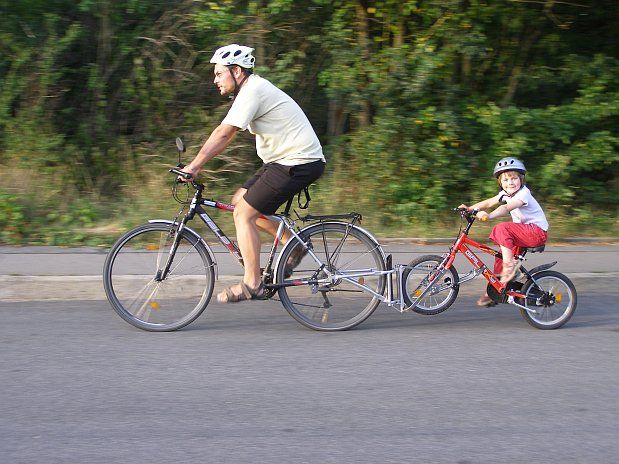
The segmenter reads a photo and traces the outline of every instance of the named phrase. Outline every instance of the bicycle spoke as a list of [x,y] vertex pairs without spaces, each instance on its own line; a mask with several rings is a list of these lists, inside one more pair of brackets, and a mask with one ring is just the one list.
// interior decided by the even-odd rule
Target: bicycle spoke
[[352,259],[340,266],[337,267],[341,268],[346,268],[358,261],[365,258],[372,253],[374,253],[377,249],[378,251],[378,247],[375,247],[361,254],[355,255]]
[[[189,250],[184,251],[183,254],[178,262],[173,263],[174,267],[172,270],[171,268],[168,275],[173,274],[176,269],[180,267],[185,259],[189,255],[191,251],[195,251],[195,245],[194,245],[189,248]],[[175,261],[177,261],[176,258],[176,254],[175,257]]]
[[[142,320],[147,322],[149,317],[152,306],[152,300],[153,296],[159,289],[161,283],[157,283],[153,289],[150,295],[145,300],[142,305],[134,315]],[[148,311],[147,316],[143,317],[145,311]]]
[[151,279],[139,290],[138,291],[135,297],[135,298],[128,303],[128,308],[130,308],[134,307],[137,302],[142,300],[142,296],[147,292],[152,285],[155,284],[155,280]]

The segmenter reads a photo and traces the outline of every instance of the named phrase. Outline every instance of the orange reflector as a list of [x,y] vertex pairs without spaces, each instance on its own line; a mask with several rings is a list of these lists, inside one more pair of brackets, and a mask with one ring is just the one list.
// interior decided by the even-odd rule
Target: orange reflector
[[154,301],[153,301],[149,303],[149,306],[154,310],[159,310],[160,308],[160,304]]
[[562,295],[563,294],[559,293],[555,295],[555,299],[556,303],[561,303],[562,297]]
[[145,248],[146,248],[147,251],[154,251],[158,249],[158,246],[154,244],[147,244]]
[[414,292],[414,296],[417,297],[419,297],[422,293],[422,291],[421,290],[417,290]]
[[358,283],[362,285],[366,282],[365,281],[364,277],[360,277],[358,280]]

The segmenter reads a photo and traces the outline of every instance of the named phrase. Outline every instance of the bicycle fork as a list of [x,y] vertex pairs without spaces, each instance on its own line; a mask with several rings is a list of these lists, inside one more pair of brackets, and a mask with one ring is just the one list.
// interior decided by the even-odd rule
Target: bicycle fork
[[166,279],[170,271],[177,250],[180,242],[180,240],[184,226],[184,222],[180,222],[177,228],[172,228],[168,234],[174,233],[173,241],[167,256],[166,262],[163,269],[158,268],[156,275],[154,279],[156,282],[160,282]]

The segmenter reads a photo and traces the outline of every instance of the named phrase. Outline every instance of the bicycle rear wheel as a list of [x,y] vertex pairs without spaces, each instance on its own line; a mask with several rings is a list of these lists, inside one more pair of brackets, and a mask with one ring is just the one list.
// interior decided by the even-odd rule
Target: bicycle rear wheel
[[559,272],[546,270],[533,275],[535,281],[529,279],[522,288],[522,292],[526,297],[523,302],[527,309],[521,309],[521,314],[530,325],[539,329],[556,329],[567,323],[574,313],[577,305],[577,295],[575,287],[569,278]]
[[[385,271],[385,264],[380,246],[373,238],[362,229],[346,223],[334,222],[326,222],[307,227],[299,234],[305,242],[310,241],[313,252],[320,261],[320,264],[309,254],[305,255],[294,269],[287,267],[302,246],[298,241],[289,244],[282,251],[276,271],[276,279],[277,283],[296,281],[296,285],[279,288],[279,295],[282,303],[291,316],[306,327],[321,331],[339,331],[349,329],[359,324],[369,317],[380,302],[379,298],[362,287],[368,288],[382,296],[385,286],[386,279],[384,274],[378,275],[375,271]],[[334,280],[328,279],[325,269],[333,273],[337,272],[352,277],[342,277]]]
[[195,320],[204,311],[210,300],[214,285],[214,264],[207,249],[199,239],[185,229],[182,233],[168,275],[161,280],[160,275],[168,259],[177,228],[165,223],[150,223],[138,227],[128,232],[115,243],[108,254],[104,266],[104,287],[109,301],[113,308],[124,320],[138,328],[150,331],[172,331],[183,327]]

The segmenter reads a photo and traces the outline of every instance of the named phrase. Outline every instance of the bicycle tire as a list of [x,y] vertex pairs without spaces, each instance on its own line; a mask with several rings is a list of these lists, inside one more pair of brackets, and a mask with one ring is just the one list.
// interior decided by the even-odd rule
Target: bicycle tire
[[403,283],[402,287],[404,300],[407,306],[415,312],[425,315],[436,315],[446,310],[453,304],[457,297],[459,292],[459,277],[456,269],[452,266],[442,275],[439,282],[432,282],[433,287],[438,283],[442,285],[435,293],[432,288],[418,301],[414,304],[413,299],[410,295],[421,295],[426,289],[433,273],[443,260],[443,257],[436,255],[424,255],[413,260],[406,267],[402,275]]
[[[526,281],[521,291],[527,297],[520,301],[527,309],[520,309],[521,314],[528,323],[536,328],[544,330],[557,329],[569,321],[575,312],[577,304],[577,293],[575,287],[569,278],[556,271],[546,270],[533,275],[534,280],[530,279]],[[540,286],[543,292],[539,290]]]
[[149,223],[137,227],[124,234],[111,248],[105,261],[103,277],[106,295],[112,307],[121,318],[135,327],[149,331],[171,331],[179,329],[194,321],[206,308],[212,295],[215,277],[213,260],[203,242],[187,230],[183,230],[173,262],[167,277],[160,281],[156,280],[157,272],[165,265],[176,229],[173,225],[165,223]]
[[355,282],[369,287],[379,295],[384,293],[386,279],[385,274],[373,274],[367,270],[384,271],[386,267],[383,252],[377,241],[363,229],[346,223],[333,221],[310,225],[298,233],[305,243],[310,242],[314,253],[320,260],[320,264],[309,254],[305,255],[294,269],[287,268],[288,259],[302,245],[296,240],[287,244],[282,251],[276,267],[276,282],[292,281],[305,282],[294,286],[281,287],[278,291],[281,302],[290,315],[301,324],[314,330],[323,331],[341,331],[351,329],[366,320],[373,312],[381,301],[378,297],[360,288],[344,278],[318,284],[307,283],[309,278],[326,278],[324,269],[328,269],[332,272],[351,272],[358,270]]

